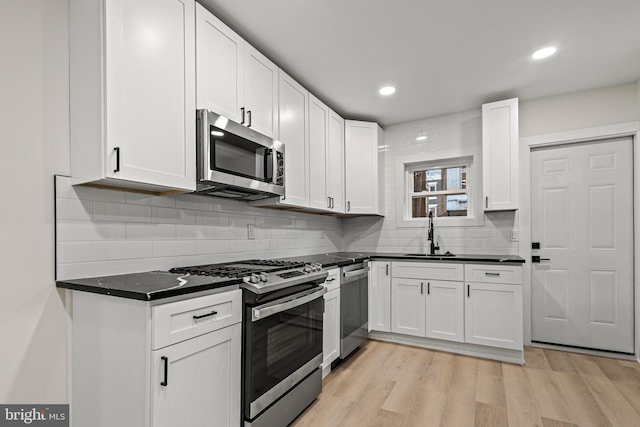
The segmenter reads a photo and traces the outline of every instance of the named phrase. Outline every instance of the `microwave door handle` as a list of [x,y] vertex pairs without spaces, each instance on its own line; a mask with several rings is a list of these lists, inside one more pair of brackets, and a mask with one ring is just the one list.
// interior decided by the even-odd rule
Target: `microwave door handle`
[[278,175],[278,153],[274,147],[272,147],[271,150],[272,172],[271,181],[272,185],[277,183]]

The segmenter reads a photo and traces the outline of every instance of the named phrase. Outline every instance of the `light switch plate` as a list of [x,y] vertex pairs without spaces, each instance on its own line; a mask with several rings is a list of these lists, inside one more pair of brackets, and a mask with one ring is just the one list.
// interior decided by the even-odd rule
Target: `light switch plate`
[[517,229],[512,229],[511,232],[511,241],[513,242],[517,242],[519,237],[519,234]]
[[255,225],[253,224],[247,224],[248,238],[250,240],[256,239],[255,238]]

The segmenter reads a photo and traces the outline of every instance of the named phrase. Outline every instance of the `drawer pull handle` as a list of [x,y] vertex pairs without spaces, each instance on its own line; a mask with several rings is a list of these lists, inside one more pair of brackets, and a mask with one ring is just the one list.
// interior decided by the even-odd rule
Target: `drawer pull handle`
[[488,276],[500,276],[500,273],[497,273],[485,272],[485,275]]
[[167,357],[166,356],[162,356],[161,359],[164,363],[164,382],[163,380],[160,384],[165,387],[168,385],[168,366],[169,362]]
[[337,278],[334,277],[326,279],[326,282],[331,282],[337,280],[335,279]]
[[193,318],[194,320],[198,320],[207,317],[212,316],[218,314],[216,311],[213,311],[207,314],[201,315],[200,316],[194,315]]

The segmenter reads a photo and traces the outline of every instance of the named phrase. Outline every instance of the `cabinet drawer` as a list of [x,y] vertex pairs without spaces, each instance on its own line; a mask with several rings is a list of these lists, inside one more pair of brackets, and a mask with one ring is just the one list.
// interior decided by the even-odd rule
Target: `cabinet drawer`
[[152,349],[156,350],[163,347],[241,322],[242,311],[241,307],[242,299],[240,290],[230,291],[156,306],[152,308]]
[[465,264],[465,280],[469,281],[489,283],[522,284],[522,266],[500,265]]
[[340,268],[333,268],[335,269],[328,270],[328,275],[325,281],[324,285],[327,289],[327,292],[340,288]]
[[392,262],[392,277],[422,279],[463,281],[463,264],[451,263],[414,262]]

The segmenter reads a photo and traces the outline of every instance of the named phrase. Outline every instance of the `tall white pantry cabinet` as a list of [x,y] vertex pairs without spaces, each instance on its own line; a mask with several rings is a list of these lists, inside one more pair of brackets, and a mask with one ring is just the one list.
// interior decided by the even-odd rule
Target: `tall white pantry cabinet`
[[74,184],[87,183],[162,192],[174,190],[195,191],[195,0],[69,0],[70,35],[70,166]]

